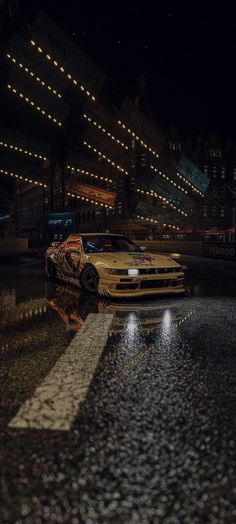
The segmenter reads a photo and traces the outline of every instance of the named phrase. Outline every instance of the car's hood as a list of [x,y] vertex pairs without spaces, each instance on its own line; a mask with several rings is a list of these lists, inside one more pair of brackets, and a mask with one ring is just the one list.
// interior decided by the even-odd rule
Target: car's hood
[[153,267],[157,268],[168,267],[179,267],[180,265],[175,261],[168,256],[150,253],[102,253],[98,254],[94,254],[89,256],[89,261],[97,266],[103,267],[107,267],[120,269],[137,268],[149,268]]

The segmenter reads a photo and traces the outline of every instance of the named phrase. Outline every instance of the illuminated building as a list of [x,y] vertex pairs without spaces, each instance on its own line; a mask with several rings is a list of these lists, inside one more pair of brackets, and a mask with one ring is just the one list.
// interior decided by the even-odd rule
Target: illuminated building
[[[155,234],[178,232],[184,223],[189,223],[202,205],[206,188],[208,184],[206,175],[204,190],[200,189],[204,174],[191,174],[191,165],[183,176],[171,162],[171,156],[166,151],[166,138],[150,119],[139,108],[141,104],[133,103],[47,16],[34,5],[31,10],[28,24],[19,31],[15,30],[16,24],[11,25],[6,39],[4,69],[5,86],[3,95],[5,107],[5,126],[0,128],[0,174],[14,178],[18,203],[18,233],[38,240],[50,235],[47,218],[49,213],[59,214],[72,212],[74,217],[74,229],[82,231],[109,230],[144,236],[151,231]],[[15,19],[20,19],[20,7],[15,13]],[[58,229],[58,235],[63,237],[63,231]]]

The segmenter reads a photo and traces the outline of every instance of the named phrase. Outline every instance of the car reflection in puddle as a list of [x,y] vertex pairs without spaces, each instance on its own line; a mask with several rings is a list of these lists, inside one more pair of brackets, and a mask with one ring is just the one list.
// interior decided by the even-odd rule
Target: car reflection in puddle
[[182,297],[171,299],[164,298],[148,300],[142,299],[125,301],[108,299],[86,293],[72,287],[60,284],[55,284],[50,282],[46,284],[46,293],[47,303],[49,307],[56,311],[66,326],[66,329],[77,334],[89,313],[102,314],[113,314],[113,319],[110,331],[110,334],[122,334],[127,328],[127,320],[134,325],[138,322],[138,330],[148,334],[152,333],[162,326],[163,319],[167,312],[171,311],[171,320],[172,324],[180,324],[195,312],[186,307],[186,303]]

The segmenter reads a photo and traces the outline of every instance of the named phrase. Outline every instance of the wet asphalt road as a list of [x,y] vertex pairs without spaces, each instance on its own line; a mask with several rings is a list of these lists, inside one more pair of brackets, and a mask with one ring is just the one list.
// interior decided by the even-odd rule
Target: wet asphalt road
[[[23,257],[16,263],[10,260],[0,265],[1,280],[0,297],[1,322],[0,343],[1,366],[0,371],[0,462],[0,523],[37,524],[45,522],[80,524],[185,523],[236,523],[236,269],[234,263],[193,257],[178,258],[186,267],[188,294],[184,297],[169,297],[133,302],[106,302],[95,297],[81,294],[73,288],[45,282],[41,262],[38,258]],[[108,341],[102,353],[84,400],[69,431],[59,431],[13,428],[9,424],[19,409],[48,375],[63,354],[75,335],[83,326],[89,313],[113,314]]]

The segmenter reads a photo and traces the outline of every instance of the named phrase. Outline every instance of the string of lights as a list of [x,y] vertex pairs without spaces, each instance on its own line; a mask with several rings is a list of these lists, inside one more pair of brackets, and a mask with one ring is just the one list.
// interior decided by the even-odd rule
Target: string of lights
[[140,142],[140,144],[157,158],[159,158],[159,157],[158,153],[147,144],[132,130],[122,122],[123,121],[118,120],[118,124],[130,134],[136,140]]
[[67,169],[71,171],[73,174],[73,172],[77,172],[83,175],[85,175],[94,178],[103,182],[113,183],[113,180],[106,177],[100,176],[85,170],[75,167],[76,166],[66,165]]
[[[27,303],[21,303],[11,316],[9,320],[9,311],[5,309],[3,318],[2,316],[1,319],[1,323],[9,326],[9,322],[12,323],[19,320],[23,320],[26,318],[31,318],[34,316],[41,316],[46,313],[48,312],[48,307],[44,305],[44,301],[45,300],[41,299],[36,300],[32,299],[33,300],[28,300]],[[37,306],[34,305],[37,304]],[[12,310],[11,313],[13,313]]]
[[83,201],[88,202],[95,205],[96,206],[104,207],[105,208],[111,209],[114,207],[107,204],[101,203],[92,199],[86,198],[88,197],[83,197],[79,195],[76,195],[70,192],[67,192],[67,194],[69,197],[76,198]]
[[199,190],[188,180],[177,172],[178,173],[176,173],[179,178],[185,183],[189,186],[191,187],[191,189],[202,197],[204,197],[204,194]]
[[30,69],[21,62],[18,62],[16,58],[9,53],[7,53],[7,58],[12,61],[12,63],[16,64],[18,67],[20,69],[26,73],[31,77],[35,79],[34,80],[42,86],[44,87],[54,95],[58,97],[58,98],[62,98],[62,97],[61,93],[57,92],[50,84],[48,84],[37,75]]
[[30,310],[20,314],[20,319],[30,318],[34,316],[35,316],[39,317],[48,312],[48,309],[45,305],[44,307],[40,307],[34,310]]
[[41,106],[37,105],[37,103],[32,100],[27,96],[25,96],[22,92],[17,90],[15,87],[10,84],[7,84],[7,88],[13,93],[23,100],[27,102],[27,104],[28,104],[38,111],[52,122],[60,127],[62,126],[62,123],[59,121],[49,113],[46,112]]
[[83,141],[83,144],[94,152],[98,154],[100,157],[104,159],[114,167],[116,168],[123,173],[127,175],[128,175],[128,171],[127,171],[118,164],[117,164],[108,157],[94,147],[90,145],[90,144],[85,141]]
[[47,157],[45,157],[42,155],[38,153],[24,149],[21,147],[10,144],[5,141],[0,141],[0,146],[8,149],[13,150],[28,156],[36,158],[40,160],[47,160]]
[[51,56],[48,52],[43,50],[41,46],[37,45],[37,43],[33,40],[31,40],[30,43],[34,48],[37,51],[41,54],[55,67],[68,79],[76,86],[86,95],[93,101],[97,100],[96,99],[86,87],[74,78],[73,77],[71,73],[67,72],[66,71],[63,65],[60,64],[58,60]]
[[[150,218],[142,216],[143,215],[136,215],[136,218],[152,223],[156,224],[160,224],[160,221]],[[165,227],[171,228],[175,230],[179,230],[180,228],[177,226],[176,226],[169,224],[163,223],[162,225]]]
[[[25,182],[27,182],[34,185],[42,187],[47,188],[47,185],[43,183],[23,176],[0,168],[0,174],[5,174]],[[101,203],[95,200],[84,197],[77,195],[74,194],[70,192],[67,192],[67,195],[70,197],[79,199],[83,201],[88,202],[95,205],[96,206],[104,207],[105,208],[112,209],[113,206],[109,206],[108,204]]]
[[[152,165],[150,165],[151,169],[167,180],[174,186],[186,194],[189,194],[189,192],[185,189],[179,185],[173,180],[168,176],[163,173],[163,172],[156,168]],[[199,190],[190,182],[184,177],[177,172],[177,176],[187,184],[190,188],[201,196],[204,197],[204,194]]]
[[31,179],[27,177],[25,177],[16,173],[5,170],[0,168],[0,173],[3,174],[8,175],[12,177],[34,185],[40,186],[46,188],[47,188],[47,185],[41,182],[34,180]]
[[186,315],[181,319],[180,320],[177,324],[179,326],[184,323],[187,319],[193,315],[194,312],[195,314],[195,310],[196,309],[192,310]]
[[182,214],[183,216],[187,217],[187,214],[182,210],[176,206],[166,198],[155,192],[153,190],[147,191],[140,188],[137,188],[136,191],[142,193],[140,194],[145,194],[152,197],[155,197],[161,200],[161,201],[177,211],[178,212]]
[[178,189],[185,193],[186,194],[188,194],[188,191],[179,185],[168,176],[166,175],[162,172],[156,168],[152,165],[150,165],[151,169],[167,180],[174,186]]
[[129,149],[127,145],[113,135],[101,124],[94,120],[89,116],[87,114],[83,114],[83,117],[95,127],[96,127],[109,137],[114,141],[127,150]]

